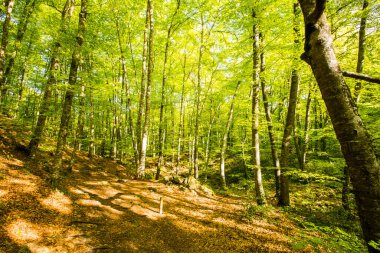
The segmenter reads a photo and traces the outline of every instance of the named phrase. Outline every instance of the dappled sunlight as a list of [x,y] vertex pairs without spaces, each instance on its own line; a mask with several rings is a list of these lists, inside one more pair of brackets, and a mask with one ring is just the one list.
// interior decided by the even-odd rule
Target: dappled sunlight
[[8,191],[4,190],[1,190],[0,188],[0,197],[2,197],[8,194]]
[[14,240],[16,242],[21,244],[26,242],[39,240],[41,237],[41,232],[39,232],[39,228],[35,225],[31,223],[21,219],[19,219],[8,225],[6,229],[10,238]]
[[86,206],[101,207],[102,205],[99,201],[91,199],[79,199],[81,200],[77,200],[76,203],[80,205]]
[[[83,187],[81,186],[78,188],[84,192],[96,195],[101,198],[104,199],[112,198],[114,196],[119,193],[121,192],[108,185],[106,185],[106,182],[101,182],[101,186],[88,188],[90,187]],[[87,181],[86,184],[88,184]]]
[[4,181],[0,182],[0,186],[4,186],[10,188],[14,188],[15,191],[26,193],[30,193],[36,191],[37,189],[37,187],[35,183],[34,183],[29,179],[25,179],[6,177],[8,178]]
[[63,193],[57,190],[53,192],[46,198],[40,200],[41,204],[45,207],[52,210],[68,215],[68,214],[72,213],[73,208],[71,199],[64,195]]

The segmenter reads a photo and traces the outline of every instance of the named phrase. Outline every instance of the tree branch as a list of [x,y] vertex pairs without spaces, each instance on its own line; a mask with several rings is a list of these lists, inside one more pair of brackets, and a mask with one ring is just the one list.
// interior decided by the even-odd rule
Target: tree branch
[[343,76],[352,78],[369,82],[374,83],[380,84],[380,78],[373,77],[368,75],[357,73],[356,72],[342,71]]
[[326,0],[317,0],[316,2],[316,6],[312,14],[311,15],[312,21],[315,22],[321,17],[324,12],[324,11],[326,7]]

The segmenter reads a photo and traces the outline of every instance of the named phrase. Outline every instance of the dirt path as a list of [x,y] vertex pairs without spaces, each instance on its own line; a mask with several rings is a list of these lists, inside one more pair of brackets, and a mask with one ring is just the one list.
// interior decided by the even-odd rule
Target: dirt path
[[[149,181],[130,180],[125,168],[112,161],[96,157],[90,159],[86,156],[77,156],[72,175],[62,181],[58,190],[51,189],[42,178],[46,177],[53,158],[49,152],[40,152],[34,160],[27,159],[19,145],[24,144],[29,133],[11,121],[0,118],[0,252],[36,252],[40,253],[51,252],[215,252],[292,252],[290,240],[295,231],[294,226],[282,213],[275,210],[264,217],[257,217],[249,223],[244,217],[243,203],[240,199],[211,195],[197,191],[191,191],[186,188]],[[164,198],[164,214],[159,214],[159,199]]]
[[[0,192],[1,206],[0,252],[16,252],[21,249],[33,252],[287,252],[291,251],[288,235],[292,230],[292,225],[280,214],[272,213],[271,223],[258,219],[248,223],[243,218],[243,204],[236,199],[217,196],[209,196],[200,192],[182,190],[177,186],[168,186],[158,182],[130,180],[124,173],[124,168],[112,162],[100,159],[90,160],[84,156],[77,162],[83,167],[74,169],[72,177],[64,182],[60,190],[52,190],[38,177],[23,169],[27,166],[21,159],[0,156]],[[162,196],[164,200],[164,215],[159,215],[159,201]]]

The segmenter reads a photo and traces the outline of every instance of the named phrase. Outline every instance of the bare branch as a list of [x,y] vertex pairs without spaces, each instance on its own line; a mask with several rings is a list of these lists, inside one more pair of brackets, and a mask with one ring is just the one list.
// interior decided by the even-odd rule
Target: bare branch
[[380,84],[380,78],[373,77],[368,75],[357,73],[356,72],[342,71],[343,76],[348,77],[365,81],[369,82],[374,83]]

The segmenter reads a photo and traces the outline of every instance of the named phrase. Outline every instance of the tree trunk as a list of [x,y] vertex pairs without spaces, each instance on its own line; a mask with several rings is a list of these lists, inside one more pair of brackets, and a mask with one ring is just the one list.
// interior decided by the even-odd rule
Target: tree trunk
[[[296,108],[298,92],[300,80],[298,73],[298,60],[294,58],[293,63],[293,67],[291,79],[291,85],[289,98],[289,102],[286,120],[282,142],[281,150],[280,165],[283,173],[281,173],[280,178],[280,191],[279,206],[290,206],[289,188],[289,184],[287,176],[284,172],[286,173],[288,165],[288,161],[291,137],[294,127],[295,121]],[[295,54],[298,50],[300,41],[299,14],[300,14],[299,4],[294,4],[294,32],[295,30],[294,48]]]
[[182,84],[181,93],[180,105],[179,120],[177,146],[177,150],[176,169],[176,174],[177,176],[179,172],[181,153],[181,138],[183,134],[184,122],[184,99],[185,91],[186,73],[186,58],[187,58],[186,54],[184,55],[183,72]]
[[[29,0],[25,2],[24,9],[18,25],[17,32],[14,44],[15,44],[13,51],[7,60],[7,65],[4,73],[0,80],[1,94],[1,101],[5,101],[8,87],[6,86],[9,84],[13,69],[16,57],[21,47],[25,32],[26,32],[30,17],[34,11],[37,0]],[[3,28],[3,35],[4,33],[4,26]]]
[[301,165],[300,169],[303,171],[306,170],[306,160],[307,152],[309,141],[309,137],[310,119],[310,115],[311,95],[312,89],[311,85],[310,85],[306,103],[305,116],[304,134],[303,145],[302,143],[301,154]]
[[[266,83],[265,79],[262,75],[261,78],[261,87],[264,107],[267,124],[269,139],[270,143],[271,151],[273,166],[275,168],[274,172],[275,178],[275,191],[276,197],[279,197],[280,193],[280,164],[276,148],[275,137],[273,130],[273,126],[271,112],[268,100],[268,98],[266,90]],[[261,52],[261,72],[262,74],[265,70],[265,57],[264,52]]]
[[202,66],[202,62],[204,47],[204,23],[203,14],[201,14],[201,29],[200,42],[198,60],[197,79],[196,100],[196,112],[195,119],[194,140],[194,162],[193,166],[194,170],[194,177],[197,179],[199,175],[199,162],[198,145],[200,120],[201,102],[201,90]]
[[56,40],[53,45],[52,53],[49,65],[48,76],[41,105],[39,109],[39,113],[36,126],[34,130],[30,141],[28,147],[29,152],[33,156],[40,143],[43,132],[45,127],[47,116],[49,109],[52,92],[52,87],[56,80],[58,73],[60,65],[59,60],[60,54],[62,47],[60,40],[62,39],[63,35],[68,28],[68,24],[73,12],[74,4],[74,0],[66,0],[65,5],[61,13],[61,21],[58,38]]
[[87,0],[81,0],[81,10],[79,14],[78,31],[76,37],[76,44],[73,50],[68,83],[70,86],[66,92],[62,111],[61,122],[59,131],[55,155],[55,159],[53,175],[53,179],[57,179],[59,176],[59,171],[62,166],[62,156],[65,148],[68,131],[69,124],[71,116],[72,105],[74,94],[74,90],[77,82],[78,68],[80,63],[81,57],[81,48],[84,42],[85,33],[86,29],[87,13]]
[[95,130],[94,113],[94,105],[92,96],[92,92],[90,92],[90,99],[89,97],[90,103],[90,116],[89,114],[90,122],[90,141],[89,146],[88,155],[90,158],[94,156],[95,154]]
[[147,18],[149,31],[148,50],[148,57],[147,80],[146,88],[145,105],[145,109],[144,122],[142,130],[141,148],[139,166],[137,172],[137,177],[142,179],[145,175],[145,169],[146,155],[148,139],[148,133],[150,121],[150,95],[152,80],[153,67],[154,61],[153,57],[154,53],[153,51],[154,31],[153,8],[152,0],[147,0]]
[[13,9],[14,4],[14,0],[5,0],[4,2],[4,6],[6,10],[5,21],[4,19],[2,30],[2,36],[0,48],[0,89],[1,93],[0,100],[0,106],[6,106],[2,103],[4,103],[5,95],[5,89],[3,79],[4,81],[4,76],[6,56],[6,52],[8,44],[8,40],[9,32],[11,17]]
[[223,188],[227,188],[226,180],[225,175],[225,154],[227,147],[227,141],[229,132],[232,122],[233,118],[234,106],[235,99],[241,83],[242,82],[238,81],[234,94],[232,98],[228,118],[222,141],[221,152],[220,172],[222,183],[221,181],[222,185]]
[[[380,238],[380,167],[375,152],[368,134],[359,115],[354,101],[351,96],[350,91],[345,82],[333,49],[331,32],[324,12],[326,1],[322,0],[316,2],[309,0],[299,0],[305,19],[304,18],[306,30],[305,51],[301,57],[310,65],[316,79],[329,114],[337,137],[340,143],[342,152],[346,161],[356,200],[364,238],[368,244],[372,239],[377,242]],[[378,252],[374,248],[368,245],[369,252]]]
[[255,181],[256,200],[258,205],[266,205],[266,200],[262,180],[260,149],[259,132],[259,112],[260,82],[260,43],[258,27],[257,23],[257,19],[255,10],[252,10],[253,26],[253,75],[252,98],[252,146],[253,150],[252,157],[252,163],[254,167]]
[[164,161],[163,155],[164,141],[163,134],[164,130],[164,111],[165,99],[165,94],[167,75],[167,68],[168,56],[170,44],[170,42],[173,30],[174,23],[174,19],[176,16],[178,12],[180,5],[180,1],[177,1],[177,5],[176,9],[171,18],[171,20],[167,33],[166,41],[165,45],[164,58],[162,78],[161,97],[159,125],[159,156],[157,166],[156,176],[156,180],[158,180],[160,176],[161,167]]
[[[364,61],[365,50],[366,34],[366,27],[367,13],[365,13],[366,10],[368,6],[368,0],[363,0],[363,4],[362,9],[363,13],[360,22],[359,34],[358,55],[356,71],[358,73],[362,73],[363,69]],[[362,83],[361,81],[357,81],[355,85],[354,92],[354,99],[356,103],[358,103],[360,99],[360,92],[362,88]]]

